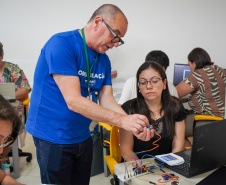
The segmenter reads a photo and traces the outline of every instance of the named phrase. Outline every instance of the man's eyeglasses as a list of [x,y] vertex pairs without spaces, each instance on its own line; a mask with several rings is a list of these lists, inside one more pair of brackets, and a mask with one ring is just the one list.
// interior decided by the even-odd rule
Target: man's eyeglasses
[[0,144],[0,148],[8,146],[13,143],[14,140],[12,136],[7,136],[9,137],[5,138],[3,144]]
[[139,80],[138,84],[140,87],[144,87],[148,85],[148,82],[153,86],[158,86],[159,81],[163,79],[156,77],[154,77],[152,78],[148,81],[148,80],[144,79]]
[[118,43],[118,47],[119,46],[124,44],[124,42],[121,38],[117,36],[107,23],[103,20],[103,21],[111,33],[114,37],[111,41],[113,43]]

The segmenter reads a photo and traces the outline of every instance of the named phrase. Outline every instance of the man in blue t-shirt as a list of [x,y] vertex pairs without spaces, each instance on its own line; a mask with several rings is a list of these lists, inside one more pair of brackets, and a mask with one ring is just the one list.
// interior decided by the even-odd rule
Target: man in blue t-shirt
[[[149,123],[147,118],[142,115],[127,115],[121,108],[114,99],[112,92],[111,73],[111,66],[109,58],[105,53],[107,50],[120,45],[124,43],[121,38],[126,34],[128,22],[122,11],[117,6],[106,4],[97,9],[92,16],[86,26],[82,29],[56,34],[50,38],[41,51],[35,71],[33,91],[31,97],[30,107],[26,125],[26,129],[33,137],[37,152],[37,159],[40,167],[41,175],[41,180],[43,184],[59,184],[88,185],[90,177],[92,160],[93,144],[90,135],[89,126],[92,120],[99,121],[111,124],[132,132],[135,136],[142,140],[146,141],[153,137],[153,132],[146,128]],[[98,96],[100,105],[96,104]]]

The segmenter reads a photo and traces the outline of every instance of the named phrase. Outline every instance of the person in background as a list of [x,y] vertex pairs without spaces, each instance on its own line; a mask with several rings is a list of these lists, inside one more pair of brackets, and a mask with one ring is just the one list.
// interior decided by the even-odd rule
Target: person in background
[[[104,4],[95,11],[84,28],[56,34],[50,38],[43,48],[39,57],[35,71],[34,78],[34,82],[27,122],[26,129],[33,137],[36,148],[38,164],[40,168],[41,180],[42,184],[59,184],[88,185],[90,179],[93,148],[93,143],[90,133],[89,126],[92,120],[99,121],[120,127],[130,131],[137,137],[142,140],[149,140],[152,136],[152,132],[147,128],[148,120],[144,115],[127,115],[114,99],[112,91],[111,74],[111,64],[109,59],[105,52],[110,49],[124,44],[122,37],[126,34],[128,22],[124,14],[117,6],[110,4]],[[100,105],[97,104],[97,97]]]
[[23,71],[24,70],[21,70],[17,64],[14,64],[9,62],[3,61],[4,53],[3,49],[3,45],[0,41],[0,83],[10,83],[14,82],[15,84],[15,94],[16,100],[18,104],[15,108],[18,115],[22,121],[23,124],[22,125],[19,137],[19,143],[18,141],[19,147],[20,148],[22,148],[24,145],[24,139],[26,134],[25,131],[24,126],[25,122],[24,113],[24,108],[23,101],[22,99],[27,95],[28,95],[31,90],[31,88],[25,75]]
[[155,134],[151,140],[147,141],[143,141],[133,136],[131,132],[120,128],[120,143],[121,153],[126,162],[127,161],[138,159],[141,159],[145,154],[149,154],[153,156],[173,152],[173,153],[178,152],[184,150],[184,143],[185,125],[184,121],[187,115],[187,113],[179,99],[175,97],[170,95],[168,85],[166,74],[161,65],[155,62],[151,61],[145,61],[139,68],[136,75],[137,85],[136,92],[137,90],[137,97],[124,103],[122,107],[126,112],[128,114],[142,114],[146,116],[149,120],[151,127],[154,128]]
[[[20,118],[16,115],[16,113],[14,109],[9,103],[8,101],[4,99],[2,95],[0,95],[0,160],[3,161],[5,157],[10,150],[4,150],[13,143],[17,137],[21,126],[21,122]],[[19,183],[11,177],[10,176],[6,176],[2,170],[0,168],[0,184],[3,185],[21,185],[23,184]]]
[[112,72],[111,70],[111,78],[114,79],[117,77],[117,70],[113,70]]
[[[137,97],[136,86],[136,77],[130,77],[132,78],[127,79],[124,85],[122,93],[118,103],[121,104],[125,103],[126,101]],[[169,59],[168,57],[163,51],[159,50],[154,50],[150,52],[146,55],[145,62],[148,61],[152,61],[156,62],[161,65],[164,71],[166,71],[166,70],[169,65]],[[173,96],[178,97],[177,91],[175,87],[172,83],[168,82],[168,85],[170,93]]]
[[[210,57],[208,53],[204,49],[200,48],[194,48],[188,55],[188,64],[192,73],[187,76],[181,83],[176,86],[177,91],[180,98],[189,94],[190,94],[188,102],[194,113],[187,118],[191,117],[188,122],[186,119],[186,130],[191,130],[190,135],[193,135],[193,128],[194,116],[195,114],[208,115],[220,117],[224,117],[225,107],[225,94],[226,74],[226,70],[216,65],[212,62]],[[186,139],[186,146],[191,146],[191,143]]]

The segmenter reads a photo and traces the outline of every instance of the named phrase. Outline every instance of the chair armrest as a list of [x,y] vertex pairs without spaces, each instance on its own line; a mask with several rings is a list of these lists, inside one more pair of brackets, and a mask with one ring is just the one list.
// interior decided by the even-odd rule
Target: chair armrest
[[113,127],[108,124],[101,122],[99,122],[100,130],[100,135],[101,143],[102,147],[107,148],[111,147],[110,146],[110,141],[104,139],[103,133],[103,129],[104,127],[107,131],[111,132],[112,128]]
[[[110,145],[110,142],[108,140],[104,140],[104,143],[106,143]],[[108,146],[107,148],[109,148]]]
[[193,147],[185,147],[184,146],[185,150],[192,148]]
[[23,101],[23,105],[27,105],[26,106],[29,104],[30,100],[29,98]]
[[106,130],[111,131],[112,127],[112,126],[106,123],[100,122],[99,121],[99,126],[101,126],[105,128]]
[[212,116],[208,115],[197,115],[193,118],[197,121],[202,120],[213,120],[214,121],[223,120],[223,118],[221,117]]

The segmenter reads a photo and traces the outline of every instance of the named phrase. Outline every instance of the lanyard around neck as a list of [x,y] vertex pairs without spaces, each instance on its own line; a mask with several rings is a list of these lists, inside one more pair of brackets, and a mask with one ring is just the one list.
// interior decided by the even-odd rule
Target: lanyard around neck
[[89,61],[86,42],[84,31],[84,29],[83,27],[81,31],[82,33],[83,41],[85,53],[86,61],[87,78],[87,83],[88,93],[90,96],[90,86],[89,88],[90,84],[90,77],[92,69],[94,65],[97,61],[98,57],[98,53],[97,52],[95,60],[91,67],[90,69],[89,65]]

